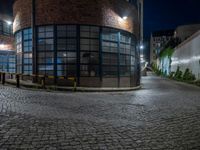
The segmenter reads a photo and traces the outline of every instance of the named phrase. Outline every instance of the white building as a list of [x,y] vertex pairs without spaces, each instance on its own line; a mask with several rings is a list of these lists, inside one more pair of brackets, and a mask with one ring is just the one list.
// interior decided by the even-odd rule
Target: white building
[[186,40],[177,47],[176,46],[175,51],[172,57],[171,71],[174,72],[176,72],[178,66],[179,66],[181,71],[184,73],[187,68],[196,76],[196,79],[200,79],[200,29],[199,31]]
[[176,28],[174,36],[176,37],[174,38],[179,38],[181,41],[182,42],[188,38],[199,30],[200,30],[200,24],[188,24],[190,25],[185,25],[179,26]]
[[167,42],[171,40],[174,36],[174,30],[161,30],[163,31],[158,31],[154,32],[151,34],[150,47],[150,64],[152,64],[153,63],[158,65],[157,62],[158,61],[157,58],[158,58],[161,51]]
[[167,56],[164,57],[159,59],[157,59],[158,69],[162,71],[164,74],[165,75],[169,75],[170,73],[170,68],[171,58],[170,58]]

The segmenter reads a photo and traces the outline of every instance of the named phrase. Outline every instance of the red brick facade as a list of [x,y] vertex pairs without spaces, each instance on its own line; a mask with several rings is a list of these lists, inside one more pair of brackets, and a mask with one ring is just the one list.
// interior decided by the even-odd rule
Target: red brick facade
[[[138,35],[139,30],[138,15],[137,10],[134,6],[123,0],[66,0],[36,0],[36,25],[53,24],[82,24],[91,25],[106,26],[121,29]],[[16,0],[13,7],[14,11],[14,32],[15,32],[21,29],[26,28],[31,26],[31,16],[32,0]],[[122,19],[123,16],[128,16],[127,20]]]
[[[14,37],[10,36],[8,36],[0,34],[0,43],[1,47],[0,45],[0,50],[15,50],[14,45]],[[12,17],[2,14],[0,14],[0,20],[8,21],[12,21]]]
[[[124,0],[35,0],[35,26],[48,25],[73,24],[80,28],[81,27],[77,25],[93,25],[113,28],[123,30],[127,32],[121,32],[118,30],[116,30],[116,34],[117,38],[115,42],[106,42],[112,45],[113,43],[116,47],[116,41],[121,42],[118,37],[119,33],[125,33],[128,35],[125,35],[131,39],[132,35],[127,33],[132,33],[139,38],[139,34],[140,30],[139,26],[138,11],[135,6],[131,4]],[[77,78],[78,86],[89,87],[131,87],[136,86],[139,82],[139,76],[132,73],[129,66],[134,64],[128,64],[126,68],[124,67],[128,75],[121,73],[122,68],[119,63],[120,59],[119,55],[116,55],[120,50],[118,43],[116,49],[116,54],[109,52],[109,58],[107,58],[106,59],[107,55],[102,55],[102,60],[105,56],[105,60],[108,59],[110,62],[112,59],[114,65],[119,65],[119,67],[114,66],[114,67],[110,64],[103,65],[103,63],[100,63],[100,58],[98,55],[98,53],[104,53],[100,48],[104,47],[97,42],[95,51],[95,59],[99,60],[99,65],[95,64],[95,76],[90,75],[91,62],[84,64],[81,60],[86,58],[80,54],[88,54],[82,51],[86,50],[85,49],[81,51],[81,48],[77,48],[76,54],[76,58],[80,57],[80,61],[76,63],[76,68],[77,72],[74,76]],[[31,27],[32,19],[32,0],[16,0],[13,7],[14,17],[14,33],[23,29]],[[59,63],[54,59],[54,63],[50,65],[55,68],[53,69],[46,70],[41,67],[45,64],[48,65],[46,62],[38,63],[39,61],[36,60],[37,65],[33,71],[37,74],[52,74],[56,77],[60,73],[66,77],[72,75],[69,73],[63,73],[60,71],[65,71],[67,67],[63,66],[70,63],[63,61],[60,66],[61,70],[57,67]],[[51,79],[47,79],[45,83],[61,85],[65,86],[71,84],[68,80],[64,80],[56,79],[56,81]],[[128,45],[130,52],[134,50],[131,45],[133,43],[133,40],[129,40],[132,41]],[[113,69],[111,74],[108,70],[103,72],[103,68],[107,69]],[[131,57],[131,53],[126,53],[127,58]],[[36,58],[37,57],[42,53],[38,50],[38,56],[35,54]],[[53,38],[58,39],[57,33]],[[81,45],[78,41],[76,44],[81,47]],[[55,55],[50,58],[59,58]],[[103,31],[97,31],[100,32],[103,36]],[[76,36],[77,40],[82,39]],[[60,52],[56,46],[57,51],[56,53]],[[76,33],[80,34],[79,29]],[[126,15],[127,19],[123,19]],[[133,56],[136,59],[137,55]],[[66,48],[65,51],[69,51]],[[116,57],[113,60],[112,57]],[[135,72],[138,70],[135,68]],[[82,43],[82,48],[84,45]],[[83,73],[86,72],[86,75]],[[81,71],[83,72],[81,75]]]
[[14,50],[14,38],[13,37],[3,36],[5,35],[0,35],[0,43],[1,45],[0,50]]

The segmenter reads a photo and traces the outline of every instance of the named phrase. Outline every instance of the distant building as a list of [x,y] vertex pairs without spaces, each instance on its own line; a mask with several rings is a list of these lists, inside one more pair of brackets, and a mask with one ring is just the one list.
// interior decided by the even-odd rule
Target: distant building
[[193,24],[189,25],[186,25],[178,26],[175,31],[175,35],[174,33],[175,38],[179,38],[181,41],[182,42],[188,38],[199,30],[200,30],[200,24]]
[[[197,40],[195,44],[194,42],[190,43],[194,38],[193,34],[199,30],[200,30],[200,24],[194,24],[192,25],[185,25],[177,27],[175,31],[173,33],[173,30],[154,32],[152,35],[151,40],[151,63],[152,63],[156,64],[157,68],[165,75],[169,75],[171,71],[175,71],[176,70],[178,66],[182,66],[183,71],[186,67],[188,67],[192,69],[192,65],[190,64],[187,66],[187,64],[185,60],[190,61],[195,57],[194,53],[198,54],[197,50],[199,50],[198,46],[194,46],[197,45]],[[172,59],[171,56],[165,56],[161,55],[167,52],[168,51],[175,51],[173,57]],[[183,45],[188,45],[186,50]],[[194,69],[199,70],[198,67]],[[195,68],[196,64],[192,64],[194,65]],[[195,72],[194,70],[193,68],[193,72]],[[179,45],[178,47],[176,46]],[[163,51],[164,53],[161,52]],[[197,77],[197,72],[196,75]]]
[[3,72],[10,72],[15,73],[15,56],[14,45],[14,40],[12,32],[12,18],[8,16],[2,15],[0,15],[0,71]]
[[[185,25],[177,27],[174,33],[174,37],[170,40],[165,42],[164,41],[162,45],[161,43],[161,48],[153,48],[156,49],[158,53],[157,54],[156,62],[155,62],[159,70],[161,70],[165,75],[169,75],[171,71],[171,62],[172,64],[171,56],[164,56],[162,55],[163,53],[162,51],[170,51],[171,48],[171,51],[175,51],[175,53],[177,53],[176,50],[178,49],[173,50],[178,44],[183,45],[179,43],[186,43],[184,42],[189,40],[187,39],[190,39],[192,35],[200,29],[200,24],[192,24],[190,25]],[[189,55],[189,51],[190,51],[192,47],[188,47],[188,57]],[[182,53],[181,52],[175,55],[177,55],[179,54],[181,58]],[[164,52],[165,53],[167,52]]]
[[200,30],[193,35],[183,42],[178,46],[175,49],[175,51],[172,57],[171,70],[172,72],[176,72],[177,68],[180,67],[180,70],[184,73],[187,68],[195,75],[196,79],[200,79]]
[[163,30],[161,31],[157,31],[152,33],[150,41],[150,64],[155,63],[157,63],[157,59],[161,50],[162,50],[163,46],[174,37],[174,30]]
[[149,65],[150,63],[150,44],[149,40],[144,39],[143,41],[143,45],[141,49],[140,48],[140,53],[141,65],[142,69],[145,65]]

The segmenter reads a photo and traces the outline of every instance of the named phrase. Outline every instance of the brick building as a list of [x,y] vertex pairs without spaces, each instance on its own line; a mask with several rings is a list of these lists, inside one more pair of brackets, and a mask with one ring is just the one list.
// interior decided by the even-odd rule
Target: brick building
[[15,71],[15,53],[13,43],[14,45],[14,40],[12,32],[12,18],[8,16],[0,14],[0,72],[10,72],[14,73]]
[[[15,0],[13,8],[14,14],[13,32],[14,32],[17,50],[17,73],[38,75],[53,76],[55,79],[47,79],[49,84],[70,85],[70,82],[66,79],[69,77],[76,77],[79,86],[92,87],[133,87],[140,84],[140,76],[139,53],[136,47],[142,37],[143,32],[142,28],[143,22],[143,13],[142,0],[132,0],[130,1],[124,0],[57,0]],[[67,78],[61,80],[60,77]]]

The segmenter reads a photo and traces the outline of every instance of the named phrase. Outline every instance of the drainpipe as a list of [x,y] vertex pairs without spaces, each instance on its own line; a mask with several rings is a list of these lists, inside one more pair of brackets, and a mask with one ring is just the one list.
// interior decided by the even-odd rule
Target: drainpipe
[[[36,52],[37,54],[36,49],[36,33],[35,20],[36,16],[35,14],[35,10],[36,0],[32,0],[32,14],[31,18],[32,17],[31,19],[32,23],[31,21],[32,33],[32,55],[33,65],[32,74],[34,75],[37,75],[37,59],[36,55],[37,57]],[[35,76],[33,77],[33,81],[34,83],[37,82],[37,77]]]

